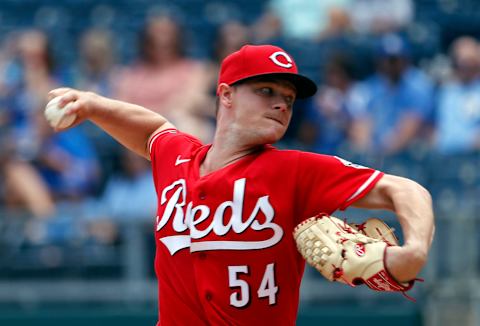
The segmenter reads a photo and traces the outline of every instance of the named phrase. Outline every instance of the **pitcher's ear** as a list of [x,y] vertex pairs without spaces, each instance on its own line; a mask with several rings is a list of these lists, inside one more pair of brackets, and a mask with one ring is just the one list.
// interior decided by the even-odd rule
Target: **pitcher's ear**
[[231,107],[233,91],[233,87],[225,83],[221,83],[217,88],[217,93],[219,100],[219,104],[227,108]]

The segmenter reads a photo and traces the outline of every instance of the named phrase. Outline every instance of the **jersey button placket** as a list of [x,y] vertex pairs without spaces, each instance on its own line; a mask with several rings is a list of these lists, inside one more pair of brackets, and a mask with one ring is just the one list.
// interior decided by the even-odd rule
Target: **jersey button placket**
[[201,191],[200,191],[198,195],[198,198],[201,200],[205,200],[206,198],[206,196],[205,192]]

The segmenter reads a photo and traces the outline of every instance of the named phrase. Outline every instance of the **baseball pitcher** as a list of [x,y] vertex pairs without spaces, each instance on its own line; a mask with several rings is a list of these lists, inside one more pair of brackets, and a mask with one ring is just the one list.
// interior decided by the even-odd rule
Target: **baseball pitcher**
[[[298,306],[300,284],[306,260],[328,279],[352,285],[364,284],[376,291],[408,291],[426,261],[434,231],[431,197],[425,189],[413,181],[354,164],[337,157],[292,150],[279,150],[273,146],[284,134],[289,124],[295,99],[313,96],[317,86],[308,78],[299,74],[293,58],[281,48],[269,45],[254,46],[247,45],[223,60],[217,87],[217,127],[213,143],[205,145],[194,137],[182,132],[160,115],[139,106],[110,99],[92,93],[66,88],[51,90],[48,98],[60,97],[59,108],[69,107],[66,115],[75,115],[74,125],[88,119],[110,134],[125,146],[151,161],[158,200],[158,208],[154,223],[156,246],[155,268],[158,279],[159,320],[157,325],[295,325]],[[350,206],[372,209],[388,209],[394,211],[400,222],[405,241],[400,245],[386,226],[380,220],[370,220],[358,225],[350,225],[330,215],[337,210],[343,210]]]

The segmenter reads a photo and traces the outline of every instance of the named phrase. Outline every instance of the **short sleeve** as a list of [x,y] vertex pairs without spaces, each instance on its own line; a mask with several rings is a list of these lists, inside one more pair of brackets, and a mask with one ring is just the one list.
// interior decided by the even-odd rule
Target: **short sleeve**
[[180,151],[187,146],[185,144],[197,146],[202,146],[201,141],[194,137],[190,135],[181,132],[176,129],[170,128],[161,131],[151,137],[148,144],[148,148],[150,157],[153,163],[155,158],[162,157],[170,153]]
[[382,172],[366,167],[355,164],[338,157],[304,152],[300,152],[298,165],[297,200],[299,207],[298,217],[300,221],[312,216],[322,213],[330,214],[339,209],[344,210],[353,203],[367,194],[384,174]]
[[202,146],[202,144],[199,140],[192,136],[181,132],[175,129],[166,129],[159,132],[151,137],[148,146],[151,162],[154,182],[156,189],[159,189],[159,184],[168,179],[166,176],[172,176],[179,171],[176,168],[178,160],[190,160],[192,153],[198,148]]

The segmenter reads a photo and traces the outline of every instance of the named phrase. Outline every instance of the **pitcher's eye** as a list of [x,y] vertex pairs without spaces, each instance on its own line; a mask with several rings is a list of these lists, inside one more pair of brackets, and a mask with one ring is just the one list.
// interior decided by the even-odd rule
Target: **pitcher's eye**
[[257,93],[263,96],[272,96],[274,93],[273,89],[269,87],[261,87],[256,90],[256,94]]

